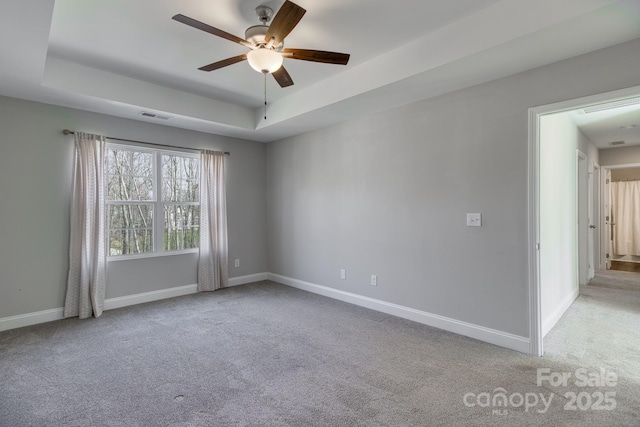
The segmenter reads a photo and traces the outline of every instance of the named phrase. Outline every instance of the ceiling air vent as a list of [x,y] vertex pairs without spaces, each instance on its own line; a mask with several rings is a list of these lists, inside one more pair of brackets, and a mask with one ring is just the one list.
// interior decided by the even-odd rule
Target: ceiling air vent
[[154,118],[160,120],[167,120],[171,118],[169,116],[165,116],[159,115],[152,113],[142,111],[138,114],[145,117]]
[[625,145],[625,141],[612,141],[614,142],[610,142],[609,145],[614,146],[618,146]]
[[594,105],[582,108],[583,109],[578,110],[578,114],[586,114],[618,108],[631,106],[640,104],[640,97],[636,97],[634,98],[630,98],[599,104]]

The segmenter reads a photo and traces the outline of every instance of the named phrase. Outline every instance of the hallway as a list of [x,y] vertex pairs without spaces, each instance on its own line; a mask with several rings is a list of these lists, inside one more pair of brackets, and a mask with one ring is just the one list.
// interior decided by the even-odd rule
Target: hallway
[[579,296],[554,328],[544,339],[545,349],[545,357],[582,367],[597,369],[603,368],[617,372],[621,376],[632,378],[638,382],[637,390],[640,395],[640,327],[640,274],[613,270],[599,270],[587,286],[581,286]]

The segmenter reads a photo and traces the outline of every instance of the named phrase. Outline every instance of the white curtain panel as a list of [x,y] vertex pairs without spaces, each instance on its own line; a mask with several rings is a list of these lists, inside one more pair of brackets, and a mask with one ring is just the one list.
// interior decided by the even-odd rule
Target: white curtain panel
[[640,256],[640,180],[626,181],[612,182],[612,199],[613,217],[615,225],[613,228],[613,244],[614,254],[621,255],[629,255]]
[[102,136],[75,132],[75,161],[73,175],[73,190],[71,208],[69,263],[69,270],[64,311],[64,317],[78,316],[82,319],[92,316],[98,317],[102,314],[105,296],[106,268],[105,214],[104,200],[105,182],[104,173],[106,138]]
[[228,285],[228,251],[225,170],[224,166],[225,160],[225,152],[209,151],[201,152],[200,196],[201,209],[200,214],[200,249],[198,267],[198,291],[212,291]]

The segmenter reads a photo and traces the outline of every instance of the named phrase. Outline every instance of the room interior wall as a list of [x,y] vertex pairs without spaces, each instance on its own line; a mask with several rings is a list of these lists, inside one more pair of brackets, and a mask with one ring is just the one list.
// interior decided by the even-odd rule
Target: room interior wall
[[[598,163],[598,151],[594,144],[580,131],[567,113],[557,113],[540,117],[540,242],[541,248],[539,254],[543,335],[548,333],[577,296],[579,283],[586,284],[588,271],[587,232],[586,223],[588,214],[586,201],[588,163]],[[578,212],[576,203],[578,192],[582,194],[582,207]],[[577,164],[577,150],[584,154],[585,158]],[[581,227],[576,227],[578,216]],[[580,261],[580,271],[576,270]]]
[[[66,128],[111,136],[198,149],[224,150],[232,152],[226,161],[230,266],[229,273],[231,277],[263,273],[267,270],[265,219],[265,144],[202,133],[10,98],[0,97],[0,206],[0,318],[63,307],[68,265],[69,211],[72,178],[73,137],[63,135],[61,131]],[[196,265],[197,253],[150,258],[107,262],[107,299],[197,283]],[[241,260],[239,269],[232,266],[235,257]]]
[[611,181],[622,180],[636,180],[640,179],[640,167],[629,167],[631,168],[611,169]]
[[600,164],[603,166],[608,166],[640,163],[640,145],[636,145],[637,146],[620,147],[604,149],[600,150]]
[[576,126],[577,134],[577,149],[578,149],[587,155],[589,161],[596,165],[600,165],[600,151],[596,145],[578,128]]
[[[524,337],[529,337],[527,188],[528,108],[639,85],[640,39],[406,106],[271,143],[267,147],[268,269],[275,274],[425,312]],[[466,227],[466,213],[482,213],[482,227]],[[377,287],[370,284],[371,274],[377,275]],[[341,281],[338,270],[346,269],[346,279]]]

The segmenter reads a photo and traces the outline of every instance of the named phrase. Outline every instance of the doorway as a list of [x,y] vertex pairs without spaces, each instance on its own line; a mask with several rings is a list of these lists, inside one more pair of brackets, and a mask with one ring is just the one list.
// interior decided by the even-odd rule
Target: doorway
[[[570,129],[569,125],[564,126],[560,114],[579,109],[584,110],[602,105],[640,101],[640,86],[529,109],[529,237],[530,339],[530,354],[543,356],[543,337],[561,317],[579,294],[579,284],[586,284],[603,262],[597,254],[602,252],[606,242],[602,237],[602,232],[596,231],[603,221],[603,217],[600,213],[600,184],[603,175],[597,162],[584,151],[580,156],[574,134],[571,144],[541,143],[549,138],[572,136],[562,129]],[[555,127],[553,132],[547,132],[545,122],[550,122]]]
[[576,216],[578,259],[578,270],[579,286],[585,286],[595,275],[595,271],[600,268],[599,255],[599,243],[601,239],[598,231],[599,215],[600,208],[599,204],[600,184],[599,178],[600,167],[597,162],[578,148],[576,159],[577,163],[576,190]]
[[601,257],[607,269],[635,272],[640,272],[640,208],[640,163],[605,167],[605,177],[603,182],[604,194],[603,212],[605,216],[604,225],[605,229],[601,233],[605,243]]
[[590,244],[589,233],[589,207],[591,198],[588,193],[588,169],[587,165],[589,161],[587,155],[578,149],[577,151],[576,200],[576,228],[578,255],[577,263],[578,269],[578,282],[580,286],[587,285],[590,275],[592,260],[589,259],[589,248]]
[[600,218],[601,205],[600,201],[601,187],[600,173],[601,169],[597,163],[593,162],[589,163],[588,182],[588,194],[590,198],[588,210],[588,258],[589,266],[588,279],[590,280],[595,277],[595,271],[601,269],[600,248],[602,239],[601,235]]

